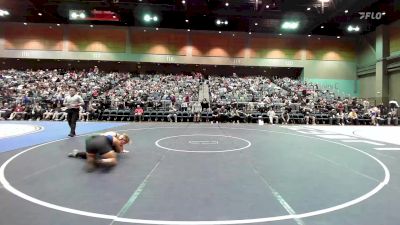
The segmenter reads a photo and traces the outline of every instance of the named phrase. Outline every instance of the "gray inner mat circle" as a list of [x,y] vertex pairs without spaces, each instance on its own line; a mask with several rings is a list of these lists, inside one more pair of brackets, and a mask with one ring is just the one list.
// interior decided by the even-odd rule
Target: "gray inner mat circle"
[[[245,139],[231,136],[222,135],[218,135],[196,134],[192,134],[190,135],[181,135],[165,137],[160,139],[155,142],[155,145],[160,148],[171,151],[179,152],[194,153],[220,153],[238,151],[246,149],[250,147],[251,146],[251,142]],[[234,141],[235,142],[240,141],[245,143],[242,147],[232,149],[216,150],[198,150],[182,149],[178,149],[167,147],[164,146],[159,143],[166,140],[176,139],[182,137],[205,137],[202,139],[198,140],[188,141],[188,143],[192,142],[192,144],[198,143],[197,144],[203,147],[207,145],[218,145],[218,139],[215,139],[215,137],[220,137],[227,139],[233,139]],[[212,138],[212,140],[206,140],[210,138]]]
[[[251,131],[268,132],[302,137],[317,140],[319,140],[338,145],[343,146],[361,153],[377,162],[383,169],[385,174],[384,180],[380,182],[377,186],[367,193],[359,197],[335,206],[305,213],[299,214],[250,219],[230,220],[204,221],[179,221],[157,220],[148,220],[142,219],[124,218],[113,215],[96,213],[69,208],[43,201],[28,195],[14,188],[8,181],[5,176],[5,170],[8,164],[13,160],[24,153],[45,145],[62,141],[67,139],[67,138],[42,144],[33,147],[25,150],[15,155],[2,164],[0,168],[0,182],[6,190],[19,197],[36,204],[49,208],[69,213],[91,217],[111,220],[115,221],[128,223],[151,224],[180,225],[198,225],[229,224],[243,224],[267,222],[293,219],[309,217],[324,214],[345,208],[359,203],[369,198],[381,190],[390,181],[390,174],[387,166],[378,159],[370,154],[351,146],[344,144],[320,138],[297,134],[265,130],[244,128],[219,128],[222,129],[244,130]],[[120,131],[142,130],[161,129],[179,129],[179,127],[155,127],[151,128],[142,128],[119,130]],[[200,127],[192,127],[195,129],[212,129],[214,128]]]
[[[25,126],[29,126],[34,128],[34,130],[26,132],[20,132],[16,134],[2,137],[0,135],[0,139],[4,139],[17,137],[20,136],[27,135],[39,132],[44,130],[44,128],[43,126],[35,125],[28,125],[24,123],[22,124],[18,124],[8,123],[6,124],[1,124],[4,125],[10,125]],[[20,127],[19,130],[21,129],[25,129],[22,127]],[[7,129],[3,127],[2,129]]]

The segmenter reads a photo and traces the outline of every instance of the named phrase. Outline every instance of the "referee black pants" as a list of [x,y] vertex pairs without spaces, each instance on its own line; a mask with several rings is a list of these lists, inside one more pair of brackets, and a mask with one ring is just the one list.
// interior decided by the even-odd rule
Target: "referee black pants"
[[68,109],[67,112],[67,119],[70,129],[70,134],[71,134],[75,135],[76,123],[79,117],[79,109]]

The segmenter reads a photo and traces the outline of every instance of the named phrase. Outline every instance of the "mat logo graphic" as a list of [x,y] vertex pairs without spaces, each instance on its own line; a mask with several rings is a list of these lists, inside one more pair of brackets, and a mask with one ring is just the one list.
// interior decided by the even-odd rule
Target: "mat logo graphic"
[[381,12],[359,12],[360,16],[360,19],[371,19],[380,20],[384,14]]
[[190,144],[218,144],[218,141],[189,141]]

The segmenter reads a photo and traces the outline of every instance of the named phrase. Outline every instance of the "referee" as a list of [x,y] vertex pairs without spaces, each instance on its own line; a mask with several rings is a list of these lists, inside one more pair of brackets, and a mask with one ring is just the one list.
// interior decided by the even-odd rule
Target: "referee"
[[77,88],[75,87],[70,87],[69,92],[69,96],[67,96],[64,100],[63,104],[67,107],[67,120],[70,127],[70,134],[67,136],[73,137],[76,135],[75,131],[76,127],[76,123],[79,117],[79,108],[84,105],[84,101],[83,101],[82,97],[77,94]]

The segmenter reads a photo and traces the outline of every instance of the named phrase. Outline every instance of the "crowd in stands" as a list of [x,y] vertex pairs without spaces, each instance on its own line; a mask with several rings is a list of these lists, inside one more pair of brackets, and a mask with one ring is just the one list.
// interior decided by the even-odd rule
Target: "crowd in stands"
[[[49,120],[66,120],[65,110],[62,104],[70,86],[76,86],[86,105],[80,108],[80,120],[84,121],[95,120],[163,120],[172,122],[183,121],[210,121],[214,123],[225,122],[256,122],[260,120],[273,124],[280,123],[284,124],[297,123],[314,124],[318,123],[343,125],[348,124],[369,124],[373,125],[386,124],[398,124],[398,103],[393,101],[388,105],[376,105],[363,99],[338,97],[332,90],[323,90],[316,84],[288,78],[257,76],[239,77],[235,75],[230,77],[210,76],[205,81],[199,73],[194,73],[190,75],[176,74],[135,74],[114,72],[105,74],[96,67],[86,71],[40,70],[17,71],[13,69],[0,71],[0,119]],[[199,88],[204,83],[208,85],[209,93],[203,99],[199,99]]]
[[286,91],[282,89],[273,83],[272,83],[270,79],[266,77],[253,77],[253,76],[242,78],[236,77],[227,77],[209,76],[209,82],[211,97],[212,102],[230,102],[234,101],[243,102],[259,102],[263,100],[264,96],[269,95],[273,95],[275,101],[281,100]]
[[88,71],[68,71],[56,70],[20,71],[12,69],[0,71],[0,83],[1,87],[0,96],[0,118],[14,119],[61,120],[65,119],[65,112],[62,105],[60,105],[67,94],[70,86],[74,86],[78,88],[78,92],[83,98],[86,104],[81,110],[81,118],[92,119],[90,115],[99,114],[106,109],[132,109],[139,105],[148,109],[154,109],[165,108],[170,104],[179,105],[179,110],[187,110],[190,101],[197,101],[198,97],[199,87],[202,77],[197,73],[187,76],[181,74],[175,75],[135,75],[127,73],[105,73],[100,71],[96,67]]
[[132,108],[138,105],[154,108],[166,107],[166,102],[171,102],[171,104],[180,106],[178,108],[187,108],[187,104],[191,101],[198,101],[199,88],[201,79],[194,75],[190,76],[180,75],[162,75],[158,74],[152,75],[142,75],[132,77],[131,79],[116,85],[110,90],[105,93],[106,98],[110,100],[110,108]]
[[[241,78],[211,77],[209,80],[212,99],[211,104],[213,111],[213,115],[222,114],[226,114],[225,111],[229,111],[234,115],[238,109],[250,118],[255,119],[261,116],[267,122],[272,123],[276,123],[280,122],[284,124],[293,123],[298,123],[313,124],[320,123],[344,125],[347,124],[369,124],[374,125],[385,124],[398,124],[398,103],[394,101],[387,105],[374,105],[366,100],[355,98],[345,98],[336,95],[334,91],[321,89],[318,85],[308,82],[304,82],[286,77],[284,78],[274,77],[270,79],[263,77],[245,77]],[[222,117],[222,121],[226,120]]]
[[85,100],[89,100],[96,97],[110,89],[117,84],[125,82],[130,76],[130,74],[124,73],[108,73],[100,72],[97,67],[96,67],[88,71],[80,71],[42,70],[34,71],[30,70],[24,71],[20,71],[12,69],[0,71],[0,80],[1,90],[0,95],[2,103],[6,102],[26,105],[30,105],[35,102],[41,103],[52,104],[55,108],[57,103],[61,103],[68,91],[70,86],[74,86],[77,87],[78,91]]

